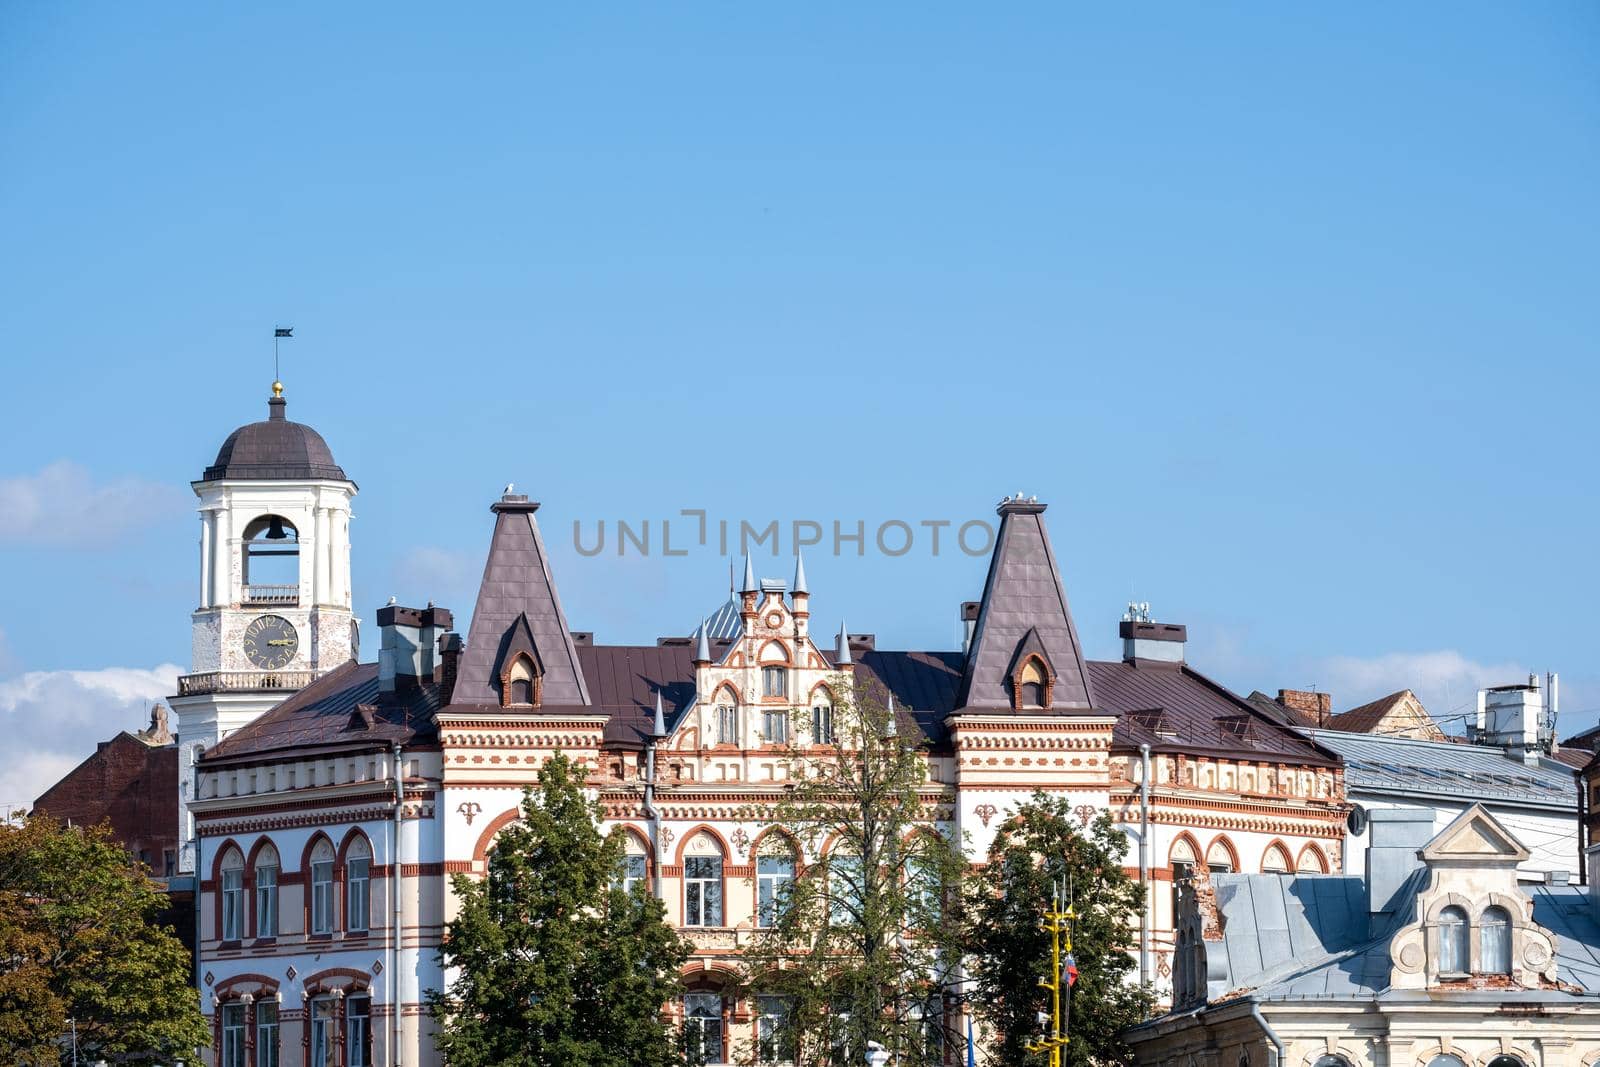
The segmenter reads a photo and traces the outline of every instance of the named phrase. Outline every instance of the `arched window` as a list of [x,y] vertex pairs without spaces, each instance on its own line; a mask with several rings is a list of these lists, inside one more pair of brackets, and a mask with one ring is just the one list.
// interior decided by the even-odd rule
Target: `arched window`
[[1320,1057],[1312,1063],[1312,1067],[1351,1067],[1350,1063],[1343,1057],[1338,1055],[1327,1054]]
[[1328,873],[1328,865],[1326,857],[1316,845],[1309,843],[1301,850],[1298,861],[1298,870],[1302,873]]
[[812,695],[811,722],[811,743],[818,746],[834,744],[833,711],[831,697],[826,689],[819,689]]
[[1441,910],[1437,923],[1439,951],[1438,973],[1452,975],[1468,973],[1470,967],[1467,935],[1468,931],[1467,914],[1460,907],[1452,905]]
[[1262,873],[1282,875],[1293,873],[1293,869],[1286,851],[1279,845],[1273,844],[1265,852],[1262,862]]
[[1016,682],[1016,700],[1018,708],[1042,709],[1048,707],[1050,699],[1048,677],[1040,661],[1035,657],[1030,657],[1024,664],[1018,674]]
[[257,851],[252,869],[254,890],[254,914],[255,936],[259,938],[277,937],[279,924],[278,891],[279,859],[277,850],[268,842]]
[[254,605],[295,606],[298,602],[299,586],[299,551],[298,532],[292,522],[278,515],[265,515],[255,519],[246,525],[243,538],[242,575],[244,603]]
[[1465,1062],[1459,1057],[1449,1054],[1442,1054],[1434,1057],[1428,1061],[1426,1067],[1466,1067]]
[[775,925],[785,906],[795,878],[796,864],[794,852],[788,841],[780,835],[772,834],[766,838],[757,860],[758,896],[757,920],[760,927],[770,927]]
[[1234,869],[1234,863],[1233,854],[1223,839],[1219,838],[1211,844],[1208,850],[1206,860],[1209,871],[1213,873],[1232,873]]
[[715,744],[739,745],[739,720],[737,703],[731,692],[725,690],[719,694],[718,702],[715,708]]
[[839,925],[848,925],[860,922],[862,907],[862,862],[860,856],[836,850],[828,857],[827,887],[829,898],[829,922]]
[[358,836],[348,846],[345,863],[345,929],[349,932],[364,932],[369,929],[371,848],[365,837]]
[[220,859],[220,884],[221,910],[219,935],[223,941],[240,941],[243,934],[244,902],[244,858],[237,848],[230,846]]
[[703,831],[694,836],[685,846],[684,875],[685,925],[693,927],[718,927],[723,925],[723,874],[724,858],[721,844],[711,835]]
[[648,855],[645,843],[632,833],[625,833],[625,852],[620,880],[617,884],[624,892],[632,893],[636,886],[646,884],[648,875]]
[[1490,1060],[1486,1067],[1527,1067],[1523,1060],[1518,1057],[1511,1055],[1499,1055]]
[[320,839],[312,852],[310,860],[310,933],[315,934],[331,934],[333,927],[333,884],[334,850],[326,838]]
[[1193,877],[1197,859],[1194,849],[1187,838],[1180,838],[1172,845],[1169,858],[1172,876],[1172,913],[1175,923],[1182,884]]
[[1482,914],[1479,921],[1479,948],[1480,968],[1484,973],[1509,974],[1511,970],[1511,930],[1510,915],[1505,909],[1497,905],[1487,908]]
[[537,706],[540,702],[539,678],[532,659],[527,654],[518,654],[506,669],[503,679],[503,705],[508,706]]

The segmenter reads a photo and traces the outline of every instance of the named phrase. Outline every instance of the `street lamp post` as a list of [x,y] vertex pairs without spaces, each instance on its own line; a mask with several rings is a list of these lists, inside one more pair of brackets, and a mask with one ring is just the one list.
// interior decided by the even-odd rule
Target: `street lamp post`
[[[1040,1013],[1040,1024],[1049,1026],[1049,1035],[1026,1046],[1029,1052],[1049,1052],[1049,1067],[1062,1067],[1062,1050],[1070,1041],[1063,1024],[1062,972],[1061,965],[1063,947],[1070,957],[1071,949],[1071,923],[1077,917],[1070,902],[1063,911],[1061,886],[1058,881],[1053,887],[1052,899],[1040,926],[1052,933],[1051,960],[1051,979],[1040,979],[1040,985],[1052,992],[1052,1006],[1049,1018]],[[1070,997],[1070,981],[1067,992]]]

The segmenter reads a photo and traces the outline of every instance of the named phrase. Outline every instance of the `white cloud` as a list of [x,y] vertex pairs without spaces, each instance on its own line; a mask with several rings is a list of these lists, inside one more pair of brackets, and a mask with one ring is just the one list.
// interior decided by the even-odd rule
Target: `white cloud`
[[171,663],[152,668],[108,668],[93,670],[33,671],[0,681],[0,728],[6,739],[6,750],[13,757],[0,775],[0,808],[31,805],[37,796],[94,751],[96,744],[123,730],[140,730],[148,724],[148,706],[175,693],[180,668]]
[[129,530],[180,513],[184,496],[176,486],[129,477],[96,484],[87,469],[66,459],[49,464],[36,473],[0,478],[0,541],[57,545],[99,544]]

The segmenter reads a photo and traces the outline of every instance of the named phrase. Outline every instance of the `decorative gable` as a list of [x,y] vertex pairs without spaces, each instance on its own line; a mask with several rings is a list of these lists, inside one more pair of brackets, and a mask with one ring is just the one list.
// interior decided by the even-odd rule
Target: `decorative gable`
[[542,686],[545,670],[533,633],[525,614],[519,614],[502,637],[495,665],[495,673],[499,680],[501,707],[538,707],[542,701]]
[[1524,988],[1551,987],[1556,981],[1555,940],[1547,930],[1533,922],[1533,900],[1517,881],[1517,865],[1529,857],[1529,850],[1480,803],[1459,815],[1419,851],[1427,875],[1415,899],[1413,921],[1396,932],[1390,944],[1391,984],[1396,989],[1465,988],[1497,988],[1507,983]]

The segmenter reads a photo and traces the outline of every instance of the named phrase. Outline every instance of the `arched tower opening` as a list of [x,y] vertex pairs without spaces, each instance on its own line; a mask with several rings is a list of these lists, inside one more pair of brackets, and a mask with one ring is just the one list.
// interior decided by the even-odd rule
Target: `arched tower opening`
[[290,520],[276,514],[262,515],[247,524],[241,544],[242,560],[243,603],[249,605],[293,606],[298,605],[300,582],[300,532]]

